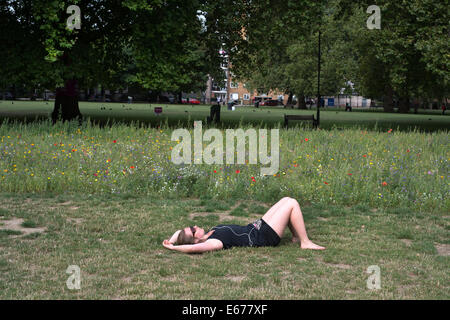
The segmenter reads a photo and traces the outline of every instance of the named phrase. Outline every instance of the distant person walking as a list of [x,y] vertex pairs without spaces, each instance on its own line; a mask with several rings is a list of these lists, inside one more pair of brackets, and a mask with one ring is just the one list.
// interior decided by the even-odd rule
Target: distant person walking
[[446,107],[445,103],[442,103],[442,108],[441,106],[442,111],[442,115],[445,115]]
[[347,111],[351,112],[352,111],[352,107],[350,106],[348,102],[346,103],[346,107],[345,111],[347,112]]

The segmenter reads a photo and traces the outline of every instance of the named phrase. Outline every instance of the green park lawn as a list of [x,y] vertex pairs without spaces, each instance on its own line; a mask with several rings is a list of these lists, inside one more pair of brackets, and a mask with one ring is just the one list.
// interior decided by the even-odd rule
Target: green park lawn
[[[127,122],[136,121],[153,124],[166,123],[172,126],[198,120],[206,122],[206,118],[209,114],[210,105],[183,105],[136,103],[131,104],[123,103],[80,102],[80,110],[84,117],[100,122]],[[398,128],[402,130],[411,130],[415,127],[424,131],[432,131],[442,129],[448,129],[450,125],[450,115],[442,116],[439,111],[433,112],[427,110],[427,114],[394,114],[378,112],[345,112],[330,107],[324,109],[321,113],[321,128],[328,129],[335,127],[339,128],[356,127],[371,129],[377,128],[382,130],[392,128]],[[222,106],[221,119],[225,126],[238,126],[244,124],[275,126],[284,123],[284,114],[316,114],[316,110],[285,109],[281,107],[261,107],[257,109],[252,106],[236,107],[236,111],[229,111],[226,106]],[[6,118],[28,119],[32,120],[36,118],[44,119],[48,118],[53,109],[53,102],[7,101],[0,101],[0,122]],[[159,115],[154,114],[155,106],[163,107],[163,113]]]
[[[163,106],[162,119],[157,118],[148,104],[103,104],[81,103],[82,113],[93,118],[108,114],[141,116],[161,120],[160,127],[145,127],[117,123],[107,127],[70,123],[52,125],[47,121],[4,123],[0,126],[0,299],[448,299],[450,295],[448,270],[450,250],[449,223],[450,216],[448,131],[441,127],[425,133],[420,130],[398,130],[400,123],[410,117],[421,123],[447,123],[449,118],[436,115],[406,115],[353,112],[323,112],[323,123],[330,122],[330,130],[280,129],[280,167],[277,174],[266,176],[259,175],[260,165],[173,165],[170,152],[177,143],[170,138],[175,126],[167,126],[165,116],[172,120],[190,117],[201,120],[209,114],[207,106]],[[327,249],[321,252],[303,251],[291,241],[288,230],[277,248],[238,248],[199,255],[187,255],[166,250],[160,243],[178,229],[195,224],[206,229],[222,223],[246,224],[255,220],[283,196],[295,197],[301,205],[310,238]],[[285,110],[263,109],[254,112],[251,107],[242,111],[223,111],[222,118],[239,123],[241,116],[265,121],[276,117],[280,121]],[[52,107],[44,102],[14,102],[14,112],[28,114],[31,105],[37,108],[36,114],[47,116]],[[66,285],[69,265],[80,266],[81,285],[79,290],[69,290]],[[367,288],[369,266],[379,266],[381,288],[376,290]],[[365,119],[378,119],[377,130],[366,129]],[[0,115],[11,111],[10,101],[0,103]],[[257,124],[243,123],[242,129],[258,128]],[[345,121],[361,123],[355,127],[345,127]]]

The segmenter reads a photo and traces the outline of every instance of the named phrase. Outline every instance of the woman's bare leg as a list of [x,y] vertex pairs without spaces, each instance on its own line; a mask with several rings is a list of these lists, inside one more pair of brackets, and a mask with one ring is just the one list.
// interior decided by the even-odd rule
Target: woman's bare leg
[[262,218],[267,222],[268,219],[272,219],[271,218],[275,212],[289,201],[292,199],[288,197],[284,197],[275,204],[266,212]]
[[315,244],[308,238],[301,210],[297,200],[290,198],[283,198],[272,211],[269,210],[263,217],[264,221],[271,226],[271,227],[281,238],[287,225],[293,234],[293,240],[299,239],[301,244],[301,248],[306,249],[323,249],[325,248]]
[[[267,221],[271,220],[272,216],[283,206],[285,206],[288,201],[292,200],[292,198],[288,197],[284,197],[271,207],[265,214],[262,218],[267,222]],[[292,226],[290,221],[288,225],[293,235],[293,237],[292,241],[295,242],[300,242],[299,238],[295,230]]]

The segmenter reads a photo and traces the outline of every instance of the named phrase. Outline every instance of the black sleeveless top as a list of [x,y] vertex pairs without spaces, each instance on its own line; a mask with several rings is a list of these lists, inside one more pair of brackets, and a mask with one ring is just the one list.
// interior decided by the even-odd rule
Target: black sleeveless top
[[233,247],[243,247],[276,246],[281,241],[278,235],[262,218],[245,226],[233,225],[219,225],[210,229],[216,231],[207,239],[215,239],[220,240],[223,244],[223,249],[229,249]]

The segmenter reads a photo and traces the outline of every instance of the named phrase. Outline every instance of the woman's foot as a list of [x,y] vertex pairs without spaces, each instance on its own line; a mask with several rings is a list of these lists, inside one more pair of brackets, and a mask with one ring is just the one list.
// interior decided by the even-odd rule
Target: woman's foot
[[311,241],[306,241],[302,243],[301,244],[301,248],[304,249],[319,250],[323,250],[326,248],[315,244]]

